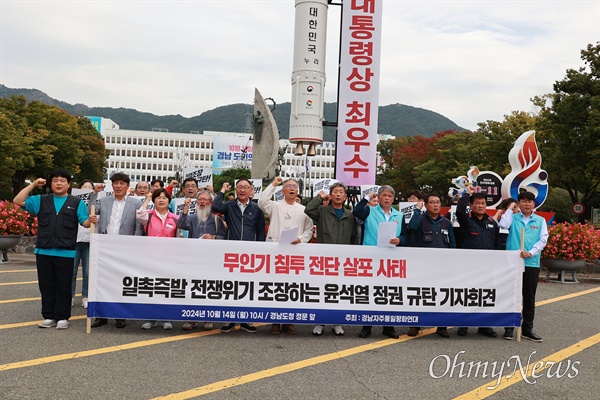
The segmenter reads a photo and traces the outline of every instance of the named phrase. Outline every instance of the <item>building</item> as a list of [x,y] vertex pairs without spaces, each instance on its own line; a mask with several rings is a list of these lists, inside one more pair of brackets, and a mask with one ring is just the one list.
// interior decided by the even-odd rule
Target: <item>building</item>
[[[114,173],[119,171],[128,174],[133,182],[150,181],[157,178],[165,181],[182,173],[184,168],[213,168],[213,157],[217,157],[214,151],[216,138],[221,142],[241,143],[251,147],[251,135],[243,133],[220,132],[206,131],[202,134],[198,132],[184,133],[169,132],[163,129],[144,131],[120,129],[114,121],[99,117],[88,117],[104,138],[105,146],[109,153],[107,164],[107,179]],[[293,156],[293,146],[286,140],[280,140],[280,147],[285,148],[281,171],[282,176],[300,178],[310,181],[323,178],[332,178],[335,164],[335,142],[325,142],[316,147],[316,157]]]

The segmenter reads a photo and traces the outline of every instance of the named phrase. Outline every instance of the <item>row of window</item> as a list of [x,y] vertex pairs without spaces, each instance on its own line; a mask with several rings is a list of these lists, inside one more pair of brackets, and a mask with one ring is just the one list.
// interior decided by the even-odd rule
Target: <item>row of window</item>
[[172,139],[148,138],[127,137],[113,136],[108,136],[105,139],[105,143],[151,146],[162,146],[187,148],[212,149],[213,147],[213,143],[208,141],[196,141]]
[[[110,156],[138,157],[158,158],[173,159],[174,155],[173,151],[155,151],[137,150],[115,149],[109,149]],[[186,154],[186,159],[190,160],[205,161],[212,161],[212,154],[197,154]]]

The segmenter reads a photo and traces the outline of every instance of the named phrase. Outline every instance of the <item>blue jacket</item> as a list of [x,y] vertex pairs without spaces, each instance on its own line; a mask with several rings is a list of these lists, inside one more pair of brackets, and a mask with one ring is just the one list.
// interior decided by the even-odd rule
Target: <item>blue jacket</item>
[[368,206],[368,200],[364,197],[356,206],[353,211],[354,216],[363,221],[364,236],[363,245],[377,246],[378,226],[381,222],[390,222],[395,221],[397,222],[396,235],[400,240],[400,245],[402,246],[407,244],[408,240],[406,234],[407,231],[405,225],[403,213],[391,208],[391,217],[389,221],[387,221],[383,210],[379,204],[375,207]]
[[456,243],[451,222],[446,218],[440,215],[436,219],[432,219],[426,211],[425,213],[414,213],[409,223],[409,226],[415,247],[450,248],[456,248]]
[[226,239],[231,240],[258,241],[265,241],[265,220],[263,212],[256,203],[249,201],[245,209],[243,215],[237,203],[237,199],[232,201],[223,202],[224,194],[219,192],[214,201],[212,208],[216,212],[224,214],[228,229]]

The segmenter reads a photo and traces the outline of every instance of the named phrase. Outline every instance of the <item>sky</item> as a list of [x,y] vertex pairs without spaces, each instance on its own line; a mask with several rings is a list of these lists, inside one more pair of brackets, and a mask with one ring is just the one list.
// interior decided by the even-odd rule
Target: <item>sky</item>
[[[160,115],[180,114],[188,118],[220,106],[236,103],[253,104],[254,88],[279,103],[290,102],[294,27],[294,0],[172,0],[166,1],[72,0],[54,1],[0,0],[0,82],[11,88],[36,88],[59,100],[95,107],[131,108]],[[600,40],[600,0],[530,1],[525,0],[473,1],[383,0],[381,71],[379,100],[381,105],[398,103],[435,111],[467,129],[477,129],[477,124],[489,120],[501,121],[513,111],[535,112],[530,98],[552,92],[553,83],[564,78],[567,69],[583,67],[579,52],[589,44]],[[328,15],[325,102],[336,102],[340,7],[330,4]]]

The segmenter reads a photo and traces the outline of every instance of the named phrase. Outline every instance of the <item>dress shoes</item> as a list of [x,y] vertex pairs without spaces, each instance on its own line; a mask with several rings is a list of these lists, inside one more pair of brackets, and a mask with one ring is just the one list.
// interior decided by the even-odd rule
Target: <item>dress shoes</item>
[[103,318],[97,318],[92,322],[91,327],[94,328],[99,327],[107,324],[108,320]]
[[419,332],[420,328],[416,327],[410,327],[407,333],[408,336],[413,337],[417,336]]
[[382,333],[383,335],[393,339],[398,339],[399,337],[400,336],[396,333],[394,328],[392,327],[384,327],[382,331]]
[[368,338],[371,334],[372,333],[371,328],[370,326],[364,326],[358,335],[361,338]]
[[535,342],[542,342],[542,338],[534,333],[532,330],[523,330],[522,333],[522,337]]
[[283,326],[282,327],[285,333],[293,335],[297,334],[297,329],[291,324],[283,324]]
[[123,319],[117,319],[116,322],[116,328],[125,328],[126,326],[126,321]]
[[280,324],[273,324],[271,327],[271,331],[270,329],[271,334],[275,335],[279,335],[281,332],[281,328]]
[[436,333],[443,338],[450,338],[450,336],[446,328],[437,328]]
[[466,327],[459,327],[457,331],[457,335],[460,336],[467,336],[468,332],[468,328]]
[[478,329],[477,333],[481,335],[493,338],[497,337],[497,335],[495,331],[491,328],[487,327],[488,328],[478,328]]

